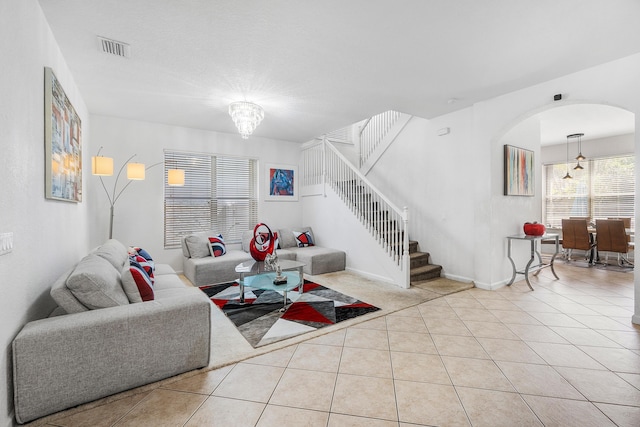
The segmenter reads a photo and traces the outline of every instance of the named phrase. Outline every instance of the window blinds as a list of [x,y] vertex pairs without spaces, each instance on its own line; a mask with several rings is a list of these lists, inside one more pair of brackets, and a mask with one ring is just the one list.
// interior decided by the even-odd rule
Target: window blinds
[[[165,195],[164,199],[165,236],[164,243],[166,248],[180,247],[180,237],[194,232],[211,230],[223,235],[226,243],[239,243],[244,231],[252,228],[257,222],[257,181],[257,161],[252,159],[216,156],[205,154],[165,151]],[[185,185],[181,187],[167,185],[166,177],[168,169],[185,169]]]
[[566,218],[574,216],[591,218],[591,220],[613,217],[632,217],[632,228],[635,227],[634,211],[635,195],[635,160],[634,156],[611,157],[613,158],[592,159],[582,162],[583,170],[572,170],[573,164],[569,163],[569,171],[573,179],[562,179],[568,169],[565,163],[548,165],[544,166],[546,181],[545,206],[545,214],[544,223],[549,227],[561,227],[561,218]]

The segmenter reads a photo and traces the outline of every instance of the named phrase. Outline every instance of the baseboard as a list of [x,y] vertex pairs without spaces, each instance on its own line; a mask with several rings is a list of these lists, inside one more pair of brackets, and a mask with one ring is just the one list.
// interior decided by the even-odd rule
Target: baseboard
[[474,283],[473,279],[467,277],[456,275],[445,273],[442,276],[442,277],[459,282],[466,283]]
[[349,267],[346,267],[345,270],[365,277],[374,280],[392,284],[396,286],[400,287],[397,283],[390,278],[388,277],[381,276],[360,270]]
[[508,279],[495,283],[489,283],[475,282],[475,286],[481,289],[493,291],[501,288],[505,286],[509,283],[510,279]]

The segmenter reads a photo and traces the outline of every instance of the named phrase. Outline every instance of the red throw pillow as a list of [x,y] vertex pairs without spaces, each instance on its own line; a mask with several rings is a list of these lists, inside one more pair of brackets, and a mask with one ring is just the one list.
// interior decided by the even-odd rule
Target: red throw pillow
[[300,232],[293,231],[295,237],[297,242],[298,247],[303,247],[314,246],[314,244],[310,231]]
[[153,284],[151,280],[141,265],[134,261],[130,261],[130,272],[137,287],[141,297],[142,301],[149,301],[154,300],[154,295]]

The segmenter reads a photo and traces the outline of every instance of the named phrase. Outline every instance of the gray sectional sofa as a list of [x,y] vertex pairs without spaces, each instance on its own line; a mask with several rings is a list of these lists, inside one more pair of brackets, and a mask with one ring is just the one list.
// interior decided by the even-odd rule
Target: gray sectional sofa
[[[211,256],[208,245],[208,237],[218,235],[213,231],[201,232],[186,236],[182,239],[183,267],[184,275],[196,286],[228,282],[238,279],[238,275],[235,271],[235,267],[239,264],[252,259],[249,250],[249,244],[253,235],[253,230],[248,230],[243,233],[241,248],[233,249],[228,248],[224,255],[216,257]],[[276,250],[279,259],[297,260],[305,264],[303,271],[307,274],[314,275],[344,270],[346,265],[346,253],[340,250],[313,245],[314,246],[299,247],[293,231],[310,233],[313,242],[316,241],[311,227],[299,227],[294,229],[284,228],[273,231],[278,233],[279,246]]]
[[168,265],[156,264],[154,273],[153,300],[132,303],[127,292],[126,275],[130,265],[128,249],[117,240],[110,240],[89,254],[59,278],[52,286],[51,295],[59,306],[51,317],[30,322],[18,333],[12,344],[15,415],[17,422],[24,423],[81,404],[208,365],[210,356],[211,318],[211,302],[201,291],[185,284]]

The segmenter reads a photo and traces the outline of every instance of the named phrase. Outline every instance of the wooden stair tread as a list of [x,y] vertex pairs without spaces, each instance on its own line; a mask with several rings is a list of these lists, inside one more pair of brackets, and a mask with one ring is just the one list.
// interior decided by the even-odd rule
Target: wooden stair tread
[[439,265],[431,264],[426,264],[428,265],[421,266],[413,269],[412,268],[410,272],[413,276],[414,274],[416,275],[428,272],[431,272],[435,270],[440,270],[443,268]]

